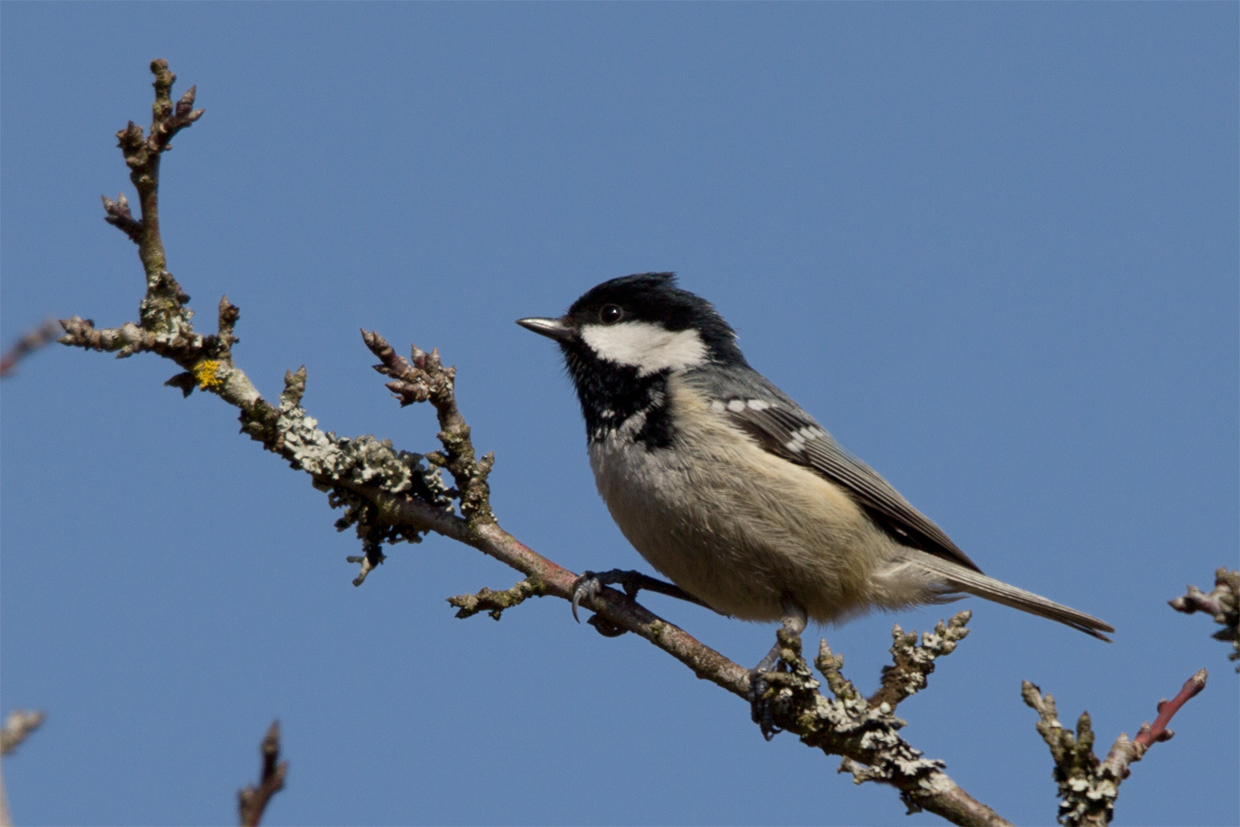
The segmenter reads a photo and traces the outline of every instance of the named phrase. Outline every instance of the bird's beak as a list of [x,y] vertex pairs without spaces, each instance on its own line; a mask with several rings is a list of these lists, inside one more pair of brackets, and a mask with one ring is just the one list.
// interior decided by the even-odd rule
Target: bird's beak
[[574,335],[573,329],[562,320],[554,318],[524,318],[516,321],[517,324],[531,331],[558,341],[565,341]]

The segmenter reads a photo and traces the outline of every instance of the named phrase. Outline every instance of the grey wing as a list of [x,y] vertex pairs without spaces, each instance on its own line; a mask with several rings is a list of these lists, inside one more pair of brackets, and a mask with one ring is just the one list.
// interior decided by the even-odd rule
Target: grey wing
[[901,543],[979,572],[980,568],[934,523],[916,509],[874,470],[845,451],[812,417],[765,378],[755,374],[711,387],[712,398],[721,403],[724,415],[755,439],[762,448],[786,460],[808,468],[843,487],[876,523]]

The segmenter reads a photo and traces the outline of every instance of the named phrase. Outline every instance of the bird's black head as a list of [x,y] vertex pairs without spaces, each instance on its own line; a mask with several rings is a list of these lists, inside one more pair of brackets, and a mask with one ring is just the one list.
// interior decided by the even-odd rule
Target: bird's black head
[[645,273],[616,278],[598,285],[576,300],[565,315],[558,319],[522,319],[517,322],[533,331],[557,340],[571,359],[571,351],[579,351],[582,358],[601,360],[612,365],[636,368],[641,375],[648,375],[666,370],[690,368],[709,362],[725,364],[744,364],[744,358],[736,344],[734,331],[707,300],[677,287],[673,273]]
[[[689,370],[710,363],[732,366],[747,365],[735,341],[735,333],[709,302],[676,286],[673,273],[644,273],[614,279],[596,286],[579,298],[562,318],[522,318],[517,324],[558,341],[580,399],[590,438],[627,420],[629,416],[640,414],[648,429],[659,427],[659,412],[665,379],[674,370]],[[652,433],[642,437],[657,444],[666,434]]]

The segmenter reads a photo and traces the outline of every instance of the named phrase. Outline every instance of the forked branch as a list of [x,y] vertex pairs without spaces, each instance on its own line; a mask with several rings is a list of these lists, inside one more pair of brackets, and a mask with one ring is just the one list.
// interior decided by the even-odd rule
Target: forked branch
[[1059,722],[1054,699],[1050,694],[1042,695],[1038,687],[1027,681],[1023,682],[1022,697],[1040,716],[1036,727],[1049,747],[1055,763],[1054,773],[1060,799],[1058,819],[1066,827],[1082,825],[1105,827],[1112,819],[1120,785],[1130,774],[1132,764],[1140,760],[1153,743],[1169,740],[1175,734],[1165,727],[1183,704],[1200,692],[1206,685],[1207,671],[1201,668],[1187,681],[1173,700],[1158,702],[1158,715],[1153,726],[1143,722],[1136,737],[1130,740],[1125,734],[1119,735],[1102,761],[1093,752],[1095,737],[1089,712],[1083,712],[1079,718],[1075,734]]

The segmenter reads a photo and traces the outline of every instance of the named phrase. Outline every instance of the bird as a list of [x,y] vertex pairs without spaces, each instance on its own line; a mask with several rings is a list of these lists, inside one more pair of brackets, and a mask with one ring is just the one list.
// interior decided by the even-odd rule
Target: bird
[[[748,363],[737,344],[736,333],[709,301],[679,287],[673,272],[635,274],[602,282],[577,299],[563,316],[522,318],[516,324],[557,342],[584,415],[590,463],[599,492],[618,528],[647,562],[698,601],[720,613],[747,621],[777,622],[796,636],[811,622],[838,623],[877,609],[895,611],[972,595],[1061,623],[1104,641],[1115,628],[1100,619],[986,575],[936,524],[916,509],[873,469],[846,451],[812,416]],[[573,603],[597,589],[597,580],[575,590]],[[768,670],[778,654],[778,644],[758,665]]]

